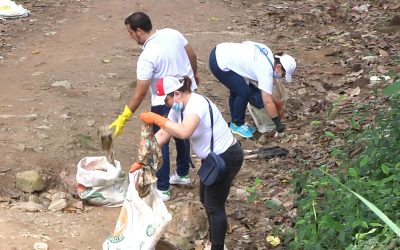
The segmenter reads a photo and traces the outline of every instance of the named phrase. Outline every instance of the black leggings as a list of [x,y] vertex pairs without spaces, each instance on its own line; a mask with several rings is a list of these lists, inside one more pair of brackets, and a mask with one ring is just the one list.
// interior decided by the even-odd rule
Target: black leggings
[[227,226],[227,218],[225,210],[225,206],[226,202],[232,182],[242,166],[244,156],[240,144],[237,142],[229,148],[225,152],[220,155],[225,161],[227,171],[223,180],[210,186],[206,186],[200,181],[200,199],[206,210],[209,224],[210,236],[210,241],[212,242],[212,246],[211,250],[223,250],[225,237]]

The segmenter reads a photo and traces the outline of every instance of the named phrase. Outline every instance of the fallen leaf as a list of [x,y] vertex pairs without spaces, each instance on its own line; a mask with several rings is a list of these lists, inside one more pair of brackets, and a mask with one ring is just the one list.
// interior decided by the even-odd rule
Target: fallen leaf
[[281,242],[279,238],[275,236],[271,235],[270,235],[266,237],[266,241],[271,244],[271,245],[275,247],[279,245],[280,245]]
[[77,213],[77,208],[70,206],[65,208],[62,210],[62,211],[66,213]]
[[34,54],[39,54],[40,52],[40,50],[35,50],[30,53]]
[[355,87],[355,89],[351,91],[350,96],[352,97],[356,96],[360,94],[361,90],[358,86],[356,89]]
[[379,49],[379,52],[380,56],[384,57],[388,57],[389,55],[390,54],[386,51],[381,49]]
[[336,102],[334,101],[338,100],[339,96],[338,94],[331,92],[329,92],[327,96],[326,94],[326,100],[330,101],[331,102]]
[[104,63],[110,63],[111,61],[111,59],[107,58],[103,58],[102,61]]
[[352,72],[352,73],[348,75],[349,77],[354,76],[358,77],[359,76],[364,72],[361,68],[360,70],[356,72]]
[[35,242],[34,244],[34,248],[35,250],[39,250],[48,249],[48,244],[44,242]]

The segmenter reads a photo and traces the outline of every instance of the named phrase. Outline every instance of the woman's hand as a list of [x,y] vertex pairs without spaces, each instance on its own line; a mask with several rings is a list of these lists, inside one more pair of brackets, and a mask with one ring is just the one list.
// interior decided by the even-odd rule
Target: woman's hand
[[145,123],[150,124],[154,124],[160,127],[160,128],[164,128],[166,123],[168,120],[167,118],[152,112],[144,112],[139,115],[139,119]]

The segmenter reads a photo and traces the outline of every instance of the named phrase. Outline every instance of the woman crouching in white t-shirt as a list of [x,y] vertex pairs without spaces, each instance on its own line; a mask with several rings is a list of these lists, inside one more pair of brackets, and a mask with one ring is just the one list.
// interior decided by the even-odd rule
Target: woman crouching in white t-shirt
[[226,122],[215,104],[210,101],[213,117],[213,129],[211,126],[209,104],[206,98],[190,91],[191,80],[186,76],[179,79],[168,75],[157,82],[157,92],[158,98],[162,98],[167,106],[172,107],[167,118],[151,112],[141,113],[139,118],[144,122],[150,124],[155,124],[162,128],[155,135],[159,144],[162,145],[169,141],[172,136],[182,139],[190,139],[191,146],[198,157],[204,160],[210,152],[211,135],[213,132],[214,142],[213,152],[219,155],[224,159],[226,166],[225,176],[218,182],[212,185],[206,187],[200,180],[200,200],[204,204],[209,221],[210,239],[212,245],[211,249],[214,250],[224,249],[224,243],[227,224],[227,218],[225,210],[225,205],[232,182],[234,178],[241,168],[243,161],[243,152],[240,145],[232,134]]

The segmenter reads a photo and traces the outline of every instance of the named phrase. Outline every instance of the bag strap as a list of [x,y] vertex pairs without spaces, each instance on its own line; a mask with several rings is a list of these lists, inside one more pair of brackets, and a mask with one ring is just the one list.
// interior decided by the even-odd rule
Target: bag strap
[[273,64],[269,58],[268,56],[268,52],[267,49],[260,46],[256,44],[255,45],[259,50],[268,60],[272,68],[273,69],[274,69]]
[[210,101],[208,100],[209,99],[203,96],[206,100],[208,103],[210,116],[211,122],[211,132],[212,132],[211,136],[210,149],[213,153],[213,143],[214,145],[213,140],[214,142],[213,135],[213,115],[212,108],[210,104]]
[[[190,154],[190,143],[188,139],[184,140],[183,141],[186,149],[189,153],[188,156],[188,160],[191,167],[194,168],[195,168],[195,166],[193,162],[192,161]],[[181,124],[183,121],[183,111],[181,111]]]

